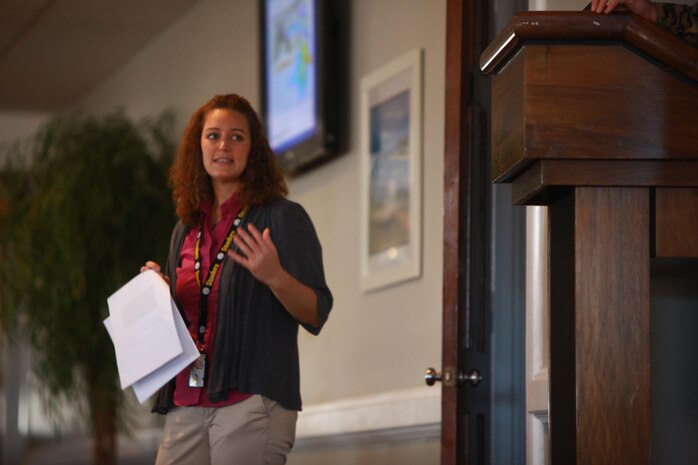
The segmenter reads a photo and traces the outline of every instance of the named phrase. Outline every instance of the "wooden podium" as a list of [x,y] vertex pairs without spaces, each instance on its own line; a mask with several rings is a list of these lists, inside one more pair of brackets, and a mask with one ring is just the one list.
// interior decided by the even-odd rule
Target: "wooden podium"
[[516,205],[548,205],[550,226],[550,397],[549,402],[550,452],[553,465],[651,464],[652,425],[650,333],[650,262],[653,257],[698,257],[698,50],[635,15],[564,12],[530,12],[518,14],[481,55],[481,70],[492,75],[492,180],[511,184]]

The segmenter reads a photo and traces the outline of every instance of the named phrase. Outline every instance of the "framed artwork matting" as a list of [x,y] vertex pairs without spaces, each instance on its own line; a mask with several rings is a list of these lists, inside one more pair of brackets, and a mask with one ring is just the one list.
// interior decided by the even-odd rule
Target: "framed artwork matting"
[[417,49],[385,65],[361,79],[361,118],[360,215],[360,284],[363,291],[367,292],[408,280],[417,278],[421,276],[422,163],[422,49]]

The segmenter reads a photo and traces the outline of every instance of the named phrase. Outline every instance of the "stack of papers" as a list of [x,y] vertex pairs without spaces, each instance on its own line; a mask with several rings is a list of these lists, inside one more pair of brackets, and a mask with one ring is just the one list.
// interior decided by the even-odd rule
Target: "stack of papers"
[[132,386],[139,402],[143,403],[153,394],[189,365],[198,357],[199,353],[170,294],[169,287],[157,272],[150,270],[136,276],[107,299],[110,316],[103,321],[114,345],[121,386],[124,390]]

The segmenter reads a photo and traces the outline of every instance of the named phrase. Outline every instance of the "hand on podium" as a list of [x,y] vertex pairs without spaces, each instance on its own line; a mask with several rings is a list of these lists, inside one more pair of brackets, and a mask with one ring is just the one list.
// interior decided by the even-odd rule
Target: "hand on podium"
[[652,22],[661,28],[673,34],[693,46],[698,47],[698,2],[691,4],[653,2],[649,0],[592,0],[587,9],[593,12],[607,14],[617,9],[626,10]]
[[629,11],[655,23],[657,19],[657,9],[655,4],[648,0],[591,0],[591,11],[598,13],[609,13],[615,10],[619,7],[623,7]]

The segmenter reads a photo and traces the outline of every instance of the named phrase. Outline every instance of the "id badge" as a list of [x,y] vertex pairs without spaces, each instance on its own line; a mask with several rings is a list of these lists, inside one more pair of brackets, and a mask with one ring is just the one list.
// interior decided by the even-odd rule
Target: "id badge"
[[206,354],[200,354],[198,358],[194,361],[189,375],[189,386],[191,387],[200,388],[204,387],[204,381],[206,362]]

